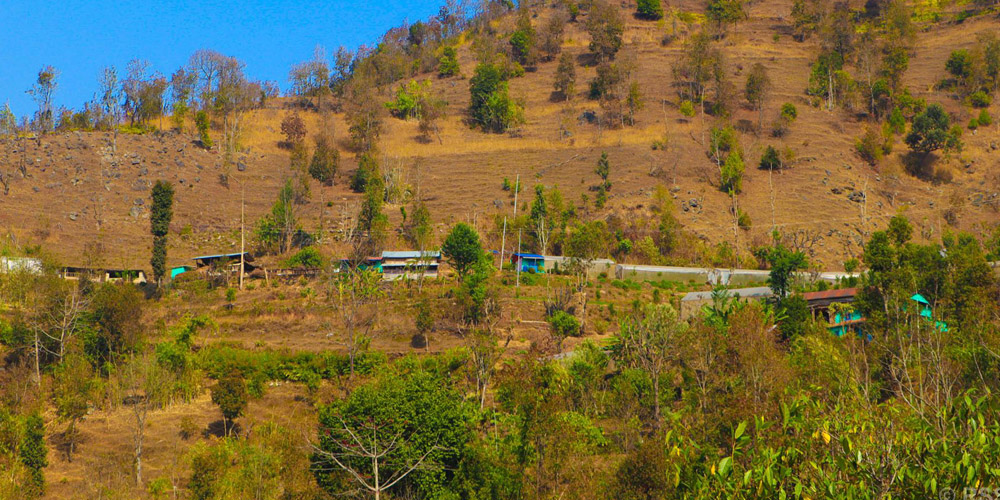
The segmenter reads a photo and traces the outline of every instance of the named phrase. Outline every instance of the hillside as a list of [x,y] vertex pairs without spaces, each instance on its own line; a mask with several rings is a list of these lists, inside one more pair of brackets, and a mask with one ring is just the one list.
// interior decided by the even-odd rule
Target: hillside
[[[740,24],[720,43],[731,80],[739,88],[749,67],[760,61],[772,76],[774,88],[763,115],[774,118],[783,102],[795,103],[800,114],[785,137],[776,140],[765,133],[741,133],[747,166],[740,205],[753,222],[751,230],[734,232],[729,198],[709,183],[718,176],[702,139],[713,118],[699,115],[689,119],[680,114],[671,69],[682,56],[685,38],[699,27],[695,24],[644,21],[626,15],[625,50],[636,55],[636,74],[645,103],[633,126],[605,131],[581,118],[599,107],[580,92],[594,75],[594,67],[578,65],[578,95],[569,104],[550,100],[556,62],[539,63],[537,71],[511,81],[511,94],[524,102],[526,123],[513,134],[487,134],[467,126],[468,80],[476,64],[468,44],[458,47],[462,77],[417,76],[432,79],[432,91],[447,101],[447,116],[440,124],[440,141],[419,141],[416,122],[387,117],[380,147],[384,165],[398,165],[412,184],[416,178],[440,232],[453,221],[473,221],[482,229],[492,229],[492,214],[509,213],[511,198],[500,189],[502,179],[520,175],[524,185],[558,186],[567,200],[576,203],[598,179],[592,170],[601,151],[610,155],[614,186],[607,209],[592,212],[599,219],[616,213],[630,219],[647,213],[651,194],[658,183],[670,188],[682,226],[711,245],[726,241],[745,251],[768,240],[773,224],[783,233],[807,242],[815,264],[835,269],[844,259],[858,255],[861,239],[898,211],[905,211],[926,237],[960,229],[976,233],[995,219],[1000,188],[996,144],[1000,138],[1000,125],[964,132],[962,152],[939,160],[937,168],[952,173],[946,183],[909,174],[901,163],[907,147],[898,136],[892,153],[874,168],[856,156],[854,145],[866,125],[858,116],[811,106],[804,91],[819,43],[814,38],[798,43],[789,35],[791,2],[767,1],[752,4],[749,20]],[[14,173],[9,192],[1,198],[0,224],[20,241],[41,244],[69,263],[78,263],[87,244],[101,240],[108,263],[145,266],[148,249],[148,190],[154,180],[165,179],[178,185],[170,258],[176,264],[193,254],[237,248],[241,183],[246,185],[247,220],[251,223],[268,209],[283,178],[289,175],[288,152],[279,148],[281,120],[289,113],[288,101],[277,100],[247,116],[239,165],[223,166],[222,154],[201,150],[188,134],[120,135],[117,156],[110,155],[109,133],[81,132],[18,140],[4,158],[3,169]],[[973,42],[978,33],[996,29],[995,19],[982,16],[963,21],[921,24],[904,82],[916,97],[943,104],[959,125],[967,122],[972,113],[950,92],[933,90],[944,75],[944,64],[950,51]],[[346,150],[344,114],[334,113],[332,129],[346,151],[337,186],[328,189],[313,182],[311,201],[300,212],[305,227],[347,227],[358,196],[346,189],[354,154]],[[798,156],[792,168],[773,174],[753,168],[766,145],[791,148]],[[580,22],[568,24],[563,49],[585,62],[588,36]],[[755,120],[756,112],[740,105],[731,121]],[[315,112],[303,112],[311,135],[321,127]],[[698,2],[679,2],[671,6],[678,11],[696,10]],[[668,151],[653,151],[652,142],[666,138]],[[660,39],[677,29],[677,39],[664,47]],[[399,210],[389,206],[387,213],[398,223]],[[655,228],[633,230],[638,238]],[[228,187],[221,183],[220,174],[231,177]],[[543,10],[537,24],[551,11]]]

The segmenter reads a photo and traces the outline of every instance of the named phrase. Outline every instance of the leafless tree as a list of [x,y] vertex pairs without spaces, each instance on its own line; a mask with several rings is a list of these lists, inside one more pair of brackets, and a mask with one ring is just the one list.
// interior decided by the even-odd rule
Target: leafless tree
[[106,125],[112,132],[112,154],[117,155],[117,146],[118,128],[123,112],[122,93],[116,68],[113,66],[103,67],[99,80],[99,90],[98,101],[104,116],[102,121],[106,121]]
[[54,126],[54,114],[52,100],[54,94],[58,86],[58,79],[59,73],[54,66],[44,66],[38,73],[36,81],[33,85],[26,93],[32,96],[38,106],[38,110],[36,115],[35,124],[42,133],[46,133],[52,130]]
[[380,500],[383,493],[397,484],[413,472],[421,468],[430,454],[439,448],[434,446],[428,448],[421,456],[410,459],[399,458],[397,453],[406,442],[407,438],[402,431],[393,432],[373,418],[359,423],[356,429],[340,418],[341,429],[337,429],[338,433],[343,434],[343,439],[331,440],[339,449],[335,451],[329,451],[314,445],[313,449],[315,453],[330,460],[339,468],[348,473],[355,482],[365,491],[371,492],[376,500]]
[[343,270],[333,275],[334,289],[332,297],[345,329],[346,339],[339,342],[347,348],[350,365],[350,375],[354,376],[356,359],[371,343],[378,316],[378,304],[384,293],[379,287],[380,275],[369,269],[362,269],[358,263],[354,268]]
[[137,485],[142,485],[142,468],[145,428],[151,411],[161,408],[166,404],[169,393],[169,374],[160,368],[154,357],[147,353],[130,355],[122,364],[119,369],[120,378],[118,382],[120,401],[129,408],[131,418],[129,424],[133,439],[135,481]]

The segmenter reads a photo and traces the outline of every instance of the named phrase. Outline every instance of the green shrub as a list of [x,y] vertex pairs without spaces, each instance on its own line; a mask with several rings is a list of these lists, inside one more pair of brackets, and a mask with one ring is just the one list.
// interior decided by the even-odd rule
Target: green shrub
[[991,105],[992,100],[992,96],[985,91],[979,90],[969,95],[968,100],[970,104],[975,108],[985,108]]
[[992,118],[988,110],[984,109],[980,112],[978,119],[978,124],[983,127],[988,126],[992,124]]
[[695,109],[693,103],[689,100],[685,100],[680,103],[679,109],[682,115],[689,118],[693,117],[695,114]]
[[284,263],[288,267],[309,268],[314,269],[324,267],[325,259],[315,247],[310,246],[302,249]]
[[557,311],[549,317],[548,321],[552,329],[554,335],[561,338],[580,336],[580,325],[575,316],[564,311]]
[[457,59],[457,50],[453,47],[446,47],[442,50],[442,54],[439,59],[438,70],[439,76],[446,77],[457,75],[460,69]]
[[979,127],[979,123],[977,118],[971,118],[967,126],[969,130],[975,130]]
[[637,13],[639,17],[651,20],[658,20],[663,18],[664,13],[662,5],[660,0],[637,0]]
[[781,160],[779,154],[775,148],[769,145],[762,156],[760,162],[760,168],[762,169],[773,170],[781,168]]
[[887,122],[892,133],[898,135],[905,132],[906,124],[905,118],[899,107],[894,107],[890,114]]

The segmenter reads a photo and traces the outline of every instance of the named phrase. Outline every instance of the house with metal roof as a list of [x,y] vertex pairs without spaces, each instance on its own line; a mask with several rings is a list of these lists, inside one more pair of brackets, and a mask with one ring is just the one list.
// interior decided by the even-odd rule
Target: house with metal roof
[[438,277],[441,258],[441,252],[437,251],[383,251],[381,256],[380,263],[383,280],[392,281],[401,279],[434,278]]
[[839,337],[849,332],[855,332],[860,334],[865,320],[861,313],[851,305],[854,301],[858,292],[858,288],[845,288],[804,293],[803,297],[806,301],[814,319],[822,319],[826,321],[828,330]]
[[530,253],[515,253],[511,255],[511,263],[513,268],[522,272],[543,273],[545,272],[545,257],[542,255]]

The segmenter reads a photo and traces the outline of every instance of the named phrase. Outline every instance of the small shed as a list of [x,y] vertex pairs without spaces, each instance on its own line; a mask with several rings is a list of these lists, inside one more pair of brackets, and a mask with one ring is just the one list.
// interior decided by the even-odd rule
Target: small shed
[[762,300],[773,297],[773,291],[768,287],[754,287],[750,288],[730,289],[720,289],[712,291],[688,292],[681,300],[680,316],[682,320],[686,320],[698,315],[703,306],[712,304],[716,293],[721,293],[740,301],[747,302],[753,300]]
[[511,263],[515,270],[519,270],[523,272],[545,273],[545,258],[543,255],[528,253],[515,253],[511,255]]

